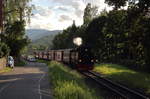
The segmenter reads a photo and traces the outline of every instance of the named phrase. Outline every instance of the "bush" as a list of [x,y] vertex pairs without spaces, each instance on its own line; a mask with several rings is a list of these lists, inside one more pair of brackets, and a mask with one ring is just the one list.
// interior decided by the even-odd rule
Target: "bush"
[[8,46],[4,43],[2,42],[0,42],[0,58],[1,58],[9,54],[10,50]]

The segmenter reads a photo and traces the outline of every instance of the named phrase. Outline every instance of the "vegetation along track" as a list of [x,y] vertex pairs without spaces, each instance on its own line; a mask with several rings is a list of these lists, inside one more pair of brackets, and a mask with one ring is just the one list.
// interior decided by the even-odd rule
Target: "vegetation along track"
[[86,71],[88,72],[82,72],[82,74],[92,79],[97,83],[107,88],[113,92],[119,97],[116,98],[123,99],[150,99],[150,98],[149,98],[146,96],[136,91],[130,89],[117,83],[113,82],[112,81],[102,77],[98,74],[94,72],[90,71]]

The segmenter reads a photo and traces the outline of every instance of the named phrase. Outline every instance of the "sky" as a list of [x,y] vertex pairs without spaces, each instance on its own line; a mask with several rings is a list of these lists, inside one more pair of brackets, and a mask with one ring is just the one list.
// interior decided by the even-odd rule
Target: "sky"
[[32,3],[35,7],[36,8],[32,11],[33,15],[31,18],[31,23],[27,25],[26,29],[38,29],[55,30],[62,30],[72,25],[74,19],[76,24],[78,26],[79,26],[83,24],[83,18],[84,10],[87,4],[88,3],[92,3],[90,4],[95,5],[99,7],[99,11],[102,11],[105,7],[107,10],[111,9],[111,8],[107,6],[104,2],[104,0],[32,0],[31,5]]

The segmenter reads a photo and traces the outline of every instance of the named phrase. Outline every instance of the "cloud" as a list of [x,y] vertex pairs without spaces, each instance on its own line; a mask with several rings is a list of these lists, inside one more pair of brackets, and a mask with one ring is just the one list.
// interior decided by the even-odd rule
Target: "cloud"
[[[75,12],[76,16],[80,17],[83,16],[83,12],[86,6],[86,4],[81,0],[51,0],[55,3],[57,3],[61,5],[66,6],[67,9],[69,9],[67,7],[72,7],[74,10],[74,14]],[[61,8],[62,8],[62,7],[61,6]],[[64,8],[64,7],[63,6],[63,8]],[[66,10],[66,11],[67,11],[68,10]]]
[[89,3],[93,3],[91,4],[99,6],[99,11],[100,11],[106,7],[108,10],[108,6],[104,3],[104,0],[33,0],[32,3],[33,4],[35,4],[36,8],[33,12],[34,14],[31,18],[31,24],[26,26],[28,27],[26,28],[35,28],[46,29],[53,30],[57,29],[61,30],[66,28],[72,24],[74,19],[76,21],[76,25],[82,25],[83,23],[83,18],[84,10],[88,2]]
[[35,14],[40,14],[42,16],[48,16],[53,14],[53,12],[49,7],[45,7],[37,6],[34,8],[37,9],[32,12]]
[[66,6],[56,6],[52,9],[58,10],[65,11],[69,11],[73,8]]
[[65,15],[61,15],[59,21],[61,22],[66,21],[70,20],[68,21],[72,20],[69,16]]
[[47,20],[48,16],[47,18],[44,16],[38,13],[36,14],[35,15],[31,17],[31,23],[26,27],[28,28],[41,29],[53,29],[53,27],[50,21]]

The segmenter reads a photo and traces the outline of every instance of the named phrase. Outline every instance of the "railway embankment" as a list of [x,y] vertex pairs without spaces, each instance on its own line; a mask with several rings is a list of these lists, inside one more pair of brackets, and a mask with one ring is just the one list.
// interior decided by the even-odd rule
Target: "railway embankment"
[[69,68],[65,66],[64,65],[57,62],[51,62],[48,64],[49,68],[49,73],[50,79],[52,83],[53,87],[53,91],[55,99],[102,99],[102,97],[96,95],[95,93],[96,93],[94,89],[89,88],[86,84],[86,82],[85,82],[83,77],[77,72],[76,71]]
[[132,70],[120,65],[112,64],[97,64],[95,67],[94,71],[99,73],[104,77],[111,79],[113,81],[120,83],[129,87],[130,88],[132,88],[138,91],[141,91],[143,94],[143,92],[147,94],[150,94],[150,74],[148,73],[139,72]]

